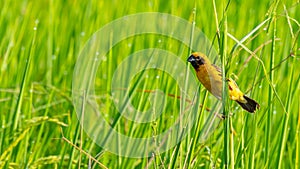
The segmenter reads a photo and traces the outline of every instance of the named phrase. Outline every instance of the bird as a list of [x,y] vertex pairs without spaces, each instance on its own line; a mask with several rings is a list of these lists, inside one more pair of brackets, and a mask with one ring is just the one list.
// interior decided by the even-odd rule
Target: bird
[[[192,53],[188,58],[187,61],[191,63],[192,67],[195,69],[196,75],[198,79],[207,90],[217,98],[217,99],[222,100],[222,71],[219,67],[214,64],[212,64],[206,55],[200,52],[194,52],[196,53]],[[233,79],[227,77],[226,81],[228,86],[229,99],[236,101],[243,109],[250,113],[253,113],[260,108],[260,105],[254,100],[245,95],[239,88],[237,84]]]

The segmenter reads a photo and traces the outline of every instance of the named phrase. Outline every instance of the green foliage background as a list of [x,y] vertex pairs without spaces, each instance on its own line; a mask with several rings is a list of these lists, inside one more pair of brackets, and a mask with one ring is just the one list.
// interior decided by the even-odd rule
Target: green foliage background
[[[294,0],[278,1],[256,0],[240,1],[166,1],[152,0],[140,1],[136,0],[88,1],[75,0],[69,1],[44,0],[38,1],[23,1],[3,0],[0,4],[0,83],[0,118],[1,122],[0,137],[0,168],[87,168],[93,166],[90,162],[94,156],[99,163],[94,162],[94,167],[121,168],[222,168],[226,167],[243,168],[299,168],[299,130],[300,124],[299,67],[299,56],[300,8],[299,1]],[[117,18],[139,12],[159,12],[172,14],[193,22],[205,33],[220,54],[224,48],[223,35],[227,35],[226,54],[227,76],[235,78],[241,89],[260,103],[261,109],[254,114],[246,113],[234,103],[229,102],[230,121],[229,146],[230,164],[225,166],[224,137],[223,125],[219,125],[209,138],[204,142],[197,141],[197,135],[202,129],[195,126],[189,135],[179,145],[164,153],[149,158],[137,159],[121,157],[104,151],[101,156],[96,156],[101,150],[81,129],[73,108],[71,94],[73,69],[80,51],[91,35],[101,27]],[[143,37],[132,37],[114,47],[108,55],[115,59],[108,59],[103,65],[107,71],[99,75],[97,80],[99,100],[105,102],[101,110],[112,121],[118,113],[113,107],[108,95],[110,81],[104,81],[111,77],[115,68],[126,56],[140,49],[152,47],[162,48],[176,53],[185,62],[190,50],[173,39],[149,35]],[[128,133],[135,132],[137,137],[145,137],[157,132],[163,131],[174,122],[171,117],[178,115],[179,111],[178,105],[180,100],[175,97],[168,97],[167,104],[169,111],[162,116],[158,122],[135,128],[124,118],[118,128],[121,132]],[[159,71],[148,70],[149,80],[142,81],[140,88],[151,90],[160,86],[165,93],[179,96],[176,82]],[[205,103],[208,108],[214,107],[212,97],[201,87],[197,104]],[[132,103],[138,107],[141,103],[146,106],[138,108],[142,110],[147,109],[147,97],[149,93],[139,92]],[[240,40],[244,44],[234,48],[237,43],[234,39]],[[199,114],[212,114],[199,108]],[[217,30],[220,30],[220,38],[218,41]],[[157,74],[163,77],[156,81]],[[256,54],[254,57],[249,50]],[[225,17],[228,22],[223,22]]]

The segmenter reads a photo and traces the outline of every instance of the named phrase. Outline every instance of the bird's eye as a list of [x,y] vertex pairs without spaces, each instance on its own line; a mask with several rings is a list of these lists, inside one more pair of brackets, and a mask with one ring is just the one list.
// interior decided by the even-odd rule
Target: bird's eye
[[203,58],[199,57],[197,58],[197,62],[200,66],[201,65],[205,63]]

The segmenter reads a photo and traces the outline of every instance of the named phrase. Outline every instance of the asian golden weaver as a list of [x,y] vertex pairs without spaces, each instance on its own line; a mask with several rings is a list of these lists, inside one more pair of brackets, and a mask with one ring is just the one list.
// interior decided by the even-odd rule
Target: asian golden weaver
[[[194,67],[198,79],[203,85],[207,90],[220,100],[221,100],[222,96],[222,74],[221,69],[217,66],[213,64],[212,65],[207,57],[207,56],[202,53],[192,53],[192,55],[186,60]],[[230,78],[226,80],[228,85],[229,91],[229,98],[232,100],[236,101],[242,108],[251,113],[254,113],[258,108],[259,110],[259,105],[257,102],[250,98],[244,95],[240,90],[235,81]]]

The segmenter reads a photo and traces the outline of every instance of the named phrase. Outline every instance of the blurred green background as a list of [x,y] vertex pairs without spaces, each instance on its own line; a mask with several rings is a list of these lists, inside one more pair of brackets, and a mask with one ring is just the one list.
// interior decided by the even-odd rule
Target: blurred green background
[[[0,72],[0,118],[1,122],[0,137],[0,168],[7,168],[117,168],[222,168],[226,167],[243,168],[299,168],[299,130],[300,126],[299,63],[300,4],[298,0],[275,1],[259,0],[239,1],[167,1],[151,0],[139,1],[135,0],[89,1],[57,1],[53,0],[25,1],[2,0],[0,4]],[[205,123],[200,119],[201,115],[207,116],[221,104],[215,104],[215,99],[200,86],[196,104],[205,104],[211,111],[204,111],[199,107],[199,128],[195,125],[187,137],[177,146],[162,154],[158,153],[152,157],[138,159],[122,157],[103,151],[84,132],[78,122],[72,103],[72,76],[78,55],[92,34],[105,25],[118,18],[141,12],[160,12],[174,15],[195,23],[212,42],[213,47],[220,53],[226,46],[228,75],[235,79],[243,91],[260,103],[261,109],[254,114],[245,113],[236,103],[229,102],[230,122],[230,164],[225,166],[224,143],[224,130],[222,120],[209,137],[200,143],[198,135]],[[110,80],[118,64],[130,54],[145,48],[159,48],[171,51],[184,61],[189,54],[189,48],[170,38],[153,35],[142,35],[129,38],[112,48],[107,61],[103,65],[108,70],[97,76],[95,84],[99,86],[97,93],[100,102],[105,102],[100,112],[107,115],[107,121],[113,121],[118,113],[109,99]],[[133,127],[134,123],[125,119],[117,126],[117,130],[126,134],[134,132],[139,137],[147,137],[167,129],[174,122],[172,118],[178,115],[180,102],[187,102],[176,98],[180,94],[174,80],[158,70],[148,70],[149,81],[142,79],[133,104],[143,110],[148,109],[147,96],[150,94],[145,91],[158,88],[168,94],[167,104],[169,108],[157,122]],[[240,40],[244,45],[234,46],[238,43],[234,39]],[[227,44],[221,43],[227,33]],[[255,53],[256,57],[252,57],[250,50]],[[157,80],[157,75],[163,77]],[[226,17],[228,22],[223,22]],[[95,156],[100,152],[101,156]],[[140,80],[136,78],[132,81]]]

